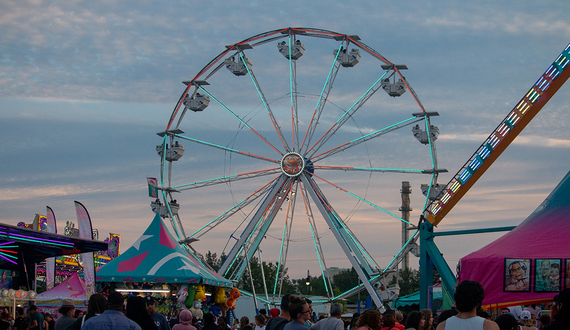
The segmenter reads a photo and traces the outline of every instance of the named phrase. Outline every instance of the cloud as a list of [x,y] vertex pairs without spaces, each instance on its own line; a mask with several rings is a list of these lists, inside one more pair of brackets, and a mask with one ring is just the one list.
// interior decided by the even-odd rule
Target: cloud
[[107,182],[103,182],[98,184],[91,183],[87,184],[72,184],[66,185],[44,186],[13,188],[8,188],[4,189],[5,194],[0,195],[0,201],[5,202],[19,200],[29,200],[56,197],[61,197],[96,194],[119,192],[136,191],[141,189],[145,185],[141,184],[116,183],[110,184]]

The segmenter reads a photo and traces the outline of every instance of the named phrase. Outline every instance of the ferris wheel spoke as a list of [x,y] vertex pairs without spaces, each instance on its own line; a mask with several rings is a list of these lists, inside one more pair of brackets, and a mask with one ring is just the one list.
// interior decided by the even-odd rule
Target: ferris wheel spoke
[[373,274],[378,267],[377,264],[363,246],[339,215],[336,212],[330,204],[318,186],[310,176],[304,175],[301,178],[304,184],[309,186],[308,192],[314,200],[321,212],[325,212],[328,216],[324,218],[332,222],[333,226],[336,230],[342,239],[340,242],[344,250],[346,248],[345,252],[351,251],[357,258],[361,266],[368,274]]
[[279,160],[273,159],[268,158],[249,153],[241,151],[231,148],[204,141],[189,137],[178,134],[174,134],[176,137],[204,145],[211,147],[217,148],[222,150],[234,153],[257,159],[268,161],[274,163],[279,163]]
[[382,168],[356,167],[332,166],[318,165],[313,165],[313,169],[331,170],[352,171],[378,172],[384,172],[399,173],[422,174],[429,174],[434,172],[430,169],[404,169]]
[[[290,179],[284,175],[280,175],[271,188],[271,189],[265,196],[265,198],[234,245],[228,254],[225,260],[218,271],[219,275],[226,276],[230,269],[239,258],[239,257],[247,243],[251,240],[251,236],[254,231],[260,227],[260,220],[269,218],[264,216],[276,202],[278,203],[282,201],[290,185]],[[255,252],[255,247],[251,252]]]
[[304,185],[311,188],[307,189],[309,194],[319,209],[328,225],[351,264],[357,273],[360,279],[364,284],[373,301],[378,306],[382,306],[382,301],[368,279],[375,274],[379,268],[370,255],[357,240],[353,233],[348,228],[332,208],[330,204],[326,199],[316,184],[309,175],[302,175],[301,179]]
[[406,79],[401,73],[399,69],[398,69],[395,65],[394,70],[399,77],[402,81],[406,87],[410,92],[412,95],[412,96],[422,111],[423,112],[425,113],[426,111],[423,105],[419,99],[419,98],[415,92],[415,91]]
[[281,210],[283,203],[287,200],[291,203],[292,190],[294,185],[295,185],[294,180],[288,180],[287,184],[280,194],[278,194],[265,216],[261,218],[250,237],[246,242],[241,254],[243,255],[240,261],[239,266],[235,268],[235,271],[230,278],[235,279],[241,277],[247,265],[245,261],[250,260],[256,250],[258,249],[261,242],[264,238],[269,228],[273,222],[277,213]]
[[410,251],[412,247],[412,244],[416,242],[416,241],[419,236],[419,229],[416,229],[414,232],[398,252],[395,257],[391,260],[385,268],[384,271],[388,270],[398,265],[403,259]]
[[259,84],[255,75],[251,68],[248,66],[244,57],[243,52],[239,52],[239,56],[250,77],[265,108],[276,131],[286,151],[290,149],[289,148],[278,123],[274,116],[274,115],[261,88],[260,84]]
[[276,181],[280,177],[276,177],[268,183],[233,206],[222,214],[199,229],[188,237],[200,238],[205,234],[216,227],[235,214],[240,211],[253,202],[268,192],[271,187],[270,185]]
[[311,156],[315,154],[351,117],[375,94],[377,90],[381,88],[381,81],[388,72],[384,72],[381,77],[376,80],[356,102],[334,123],[313,146],[307,150],[307,153],[312,152]]
[[301,191],[306,213],[311,231],[311,233],[318,259],[321,273],[325,290],[329,298],[333,296],[331,283],[330,278],[327,274],[326,270],[327,268],[325,259],[318,232],[315,222],[314,216],[310,205],[308,193],[305,187],[301,185]]
[[296,147],[296,150],[299,150],[298,124],[298,101],[297,86],[296,65],[296,61],[293,60],[291,52],[294,45],[291,43],[291,34],[289,37],[289,73],[290,77],[289,81],[290,85],[290,93],[291,119],[292,130],[293,146]]
[[174,190],[179,191],[199,188],[223,183],[227,183],[235,181],[247,179],[260,177],[262,176],[280,173],[280,168],[273,168],[269,169],[257,171],[238,174],[205,180],[169,187],[169,190]]
[[223,108],[231,114],[246,127],[261,139],[272,148],[279,154],[281,155],[281,152],[254,129],[250,126],[247,123],[231,110],[215,97],[207,91],[201,86],[199,86],[199,89],[205,93]]
[[309,146],[313,136],[321,115],[325,105],[327,102],[329,94],[332,88],[337,75],[341,65],[337,58],[341,52],[342,47],[342,43],[338,49],[330,69],[326,80],[318,100],[314,111],[301,145],[301,152],[304,148]]
[[401,221],[411,225],[411,223],[403,219],[383,208],[359,196],[351,192],[320,177],[314,174],[313,175],[313,176],[319,179],[340,190],[348,194],[369,205],[393,217]]
[[341,145],[323,152],[317,155],[313,155],[311,158],[314,163],[318,161],[335,154],[349,149],[362,143],[381,136],[403,128],[423,120],[423,116],[421,117],[415,116],[410,118],[409,118],[381,129],[362,136],[358,138],[345,143]]
[[277,294],[277,289],[279,286],[279,295],[281,292],[283,282],[284,272],[286,268],[286,264],[291,234],[292,225],[295,206],[296,196],[296,192],[298,187],[298,183],[295,179],[294,182],[290,185],[288,193],[288,204],[286,214],[286,219],[284,224],[279,257],[277,264],[276,274],[273,293],[274,295]]

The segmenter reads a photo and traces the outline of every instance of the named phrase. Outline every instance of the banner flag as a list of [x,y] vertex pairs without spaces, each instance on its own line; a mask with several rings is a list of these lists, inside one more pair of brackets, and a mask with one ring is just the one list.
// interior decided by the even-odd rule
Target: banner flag
[[149,193],[149,197],[156,198],[158,198],[157,179],[155,178],[147,177],[148,187]]
[[[77,201],[74,201],[77,216],[79,233],[79,237],[83,239],[87,239],[92,240],[93,238],[92,225],[90,217],[84,205]],[[95,293],[95,273],[93,257],[93,252],[89,252],[87,253],[82,253],[83,266],[84,278],[86,290],[87,295],[89,296]]]
[[[55,285],[55,257],[51,257],[46,259],[46,264],[45,268],[46,274],[46,290],[52,289]],[[46,232],[51,233],[57,234],[57,230],[56,221],[55,215],[52,209],[48,206],[46,206],[46,215],[47,213],[45,225],[41,230]]]
[[[36,214],[32,224],[32,229],[36,231],[46,231],[42,228],[45,228],[47,220],[47,217],[39,214]],[[26,226],[26,228],[30,228],[28,227]]]

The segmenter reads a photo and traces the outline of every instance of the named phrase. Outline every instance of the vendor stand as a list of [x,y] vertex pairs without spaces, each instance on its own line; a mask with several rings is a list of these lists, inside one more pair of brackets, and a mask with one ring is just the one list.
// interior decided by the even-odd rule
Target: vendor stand
[[[193,288],[207,286],[222,288],[233,288],[233,283],[222,277],[181,246],[173,237],[167,229],[158,213],[147,229],[132,246],[118,257],[112,260],[96,271],[96,282],[111,282],[111,288],[117,291],[136,293],[149,293],[158,298],[157,311],[167,314],[168,309],[175,313],[179,303],[185,304],[187,308],[191,308],[194,300]],[[187,298],[190,302],[182,301],[180,294]],[[198,295],[202,295],[206,292],[199,291]]]
[[73,300],[75,308],[87,312],[88,298],[86,293],[85,284],[76,272],[75,273],[60,284],[49,290],[37,295],[36,299],[36,306],[38,307],[38,311],[54,315],[54,320],[56,320],[59,315],[58,311],[62,305],[62,301],[65,299],[69,299]]

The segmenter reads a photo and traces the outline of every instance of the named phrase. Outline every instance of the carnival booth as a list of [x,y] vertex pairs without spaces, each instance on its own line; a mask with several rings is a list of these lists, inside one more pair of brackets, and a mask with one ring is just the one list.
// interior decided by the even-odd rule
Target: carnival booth
[[[427,300],[432,303],[428,308],[433,311],[436,312],[440,310],[450,309],[453,305],[451,300],[447,293],[443,289],[441,283],[438,283],[433,286],[429,287],[428,294],[431,297]],[[391,305],[392,308],[404,311],[418,310],[420,305],[420,290],[411,294],[404,296],[399,297],[394,300]]]
[[85,284],[78,274],[74,273],[61,283],[53,288],[37,295],[35,300],[40,312],[46,312],[52,314],[56,319],[59,314],[58,311],[61,306],[64,299],[69,299],[73,300],[76,309],[87,311],[88,297],[86,293]]
[[[117,291],[136,293],[151,294],[158,300],[157,311],[167,314],[185,305],[189,309],[194,307],[194,300],[206,301],[206,290],[215,296],[216,289],[221,295],[226,296],[225,288],[232,288],[233,284],[202,263],[199,259],[184,249],[173,237],[167,229],[158,213],[141,237],[128,250],[96,271],[96,282],[112,282]],[[176,296],[170,294],[174,292]]]
[[559,184],[531,215],[513,230],[486,246],[466,256],[460,260],[459,281],[472,280],[480,282],[484,287],[485,291],[484,308],[493,309],[517,305],[536,304],[551,301],[554,296],[564,288],[570,288],[570,171]]

